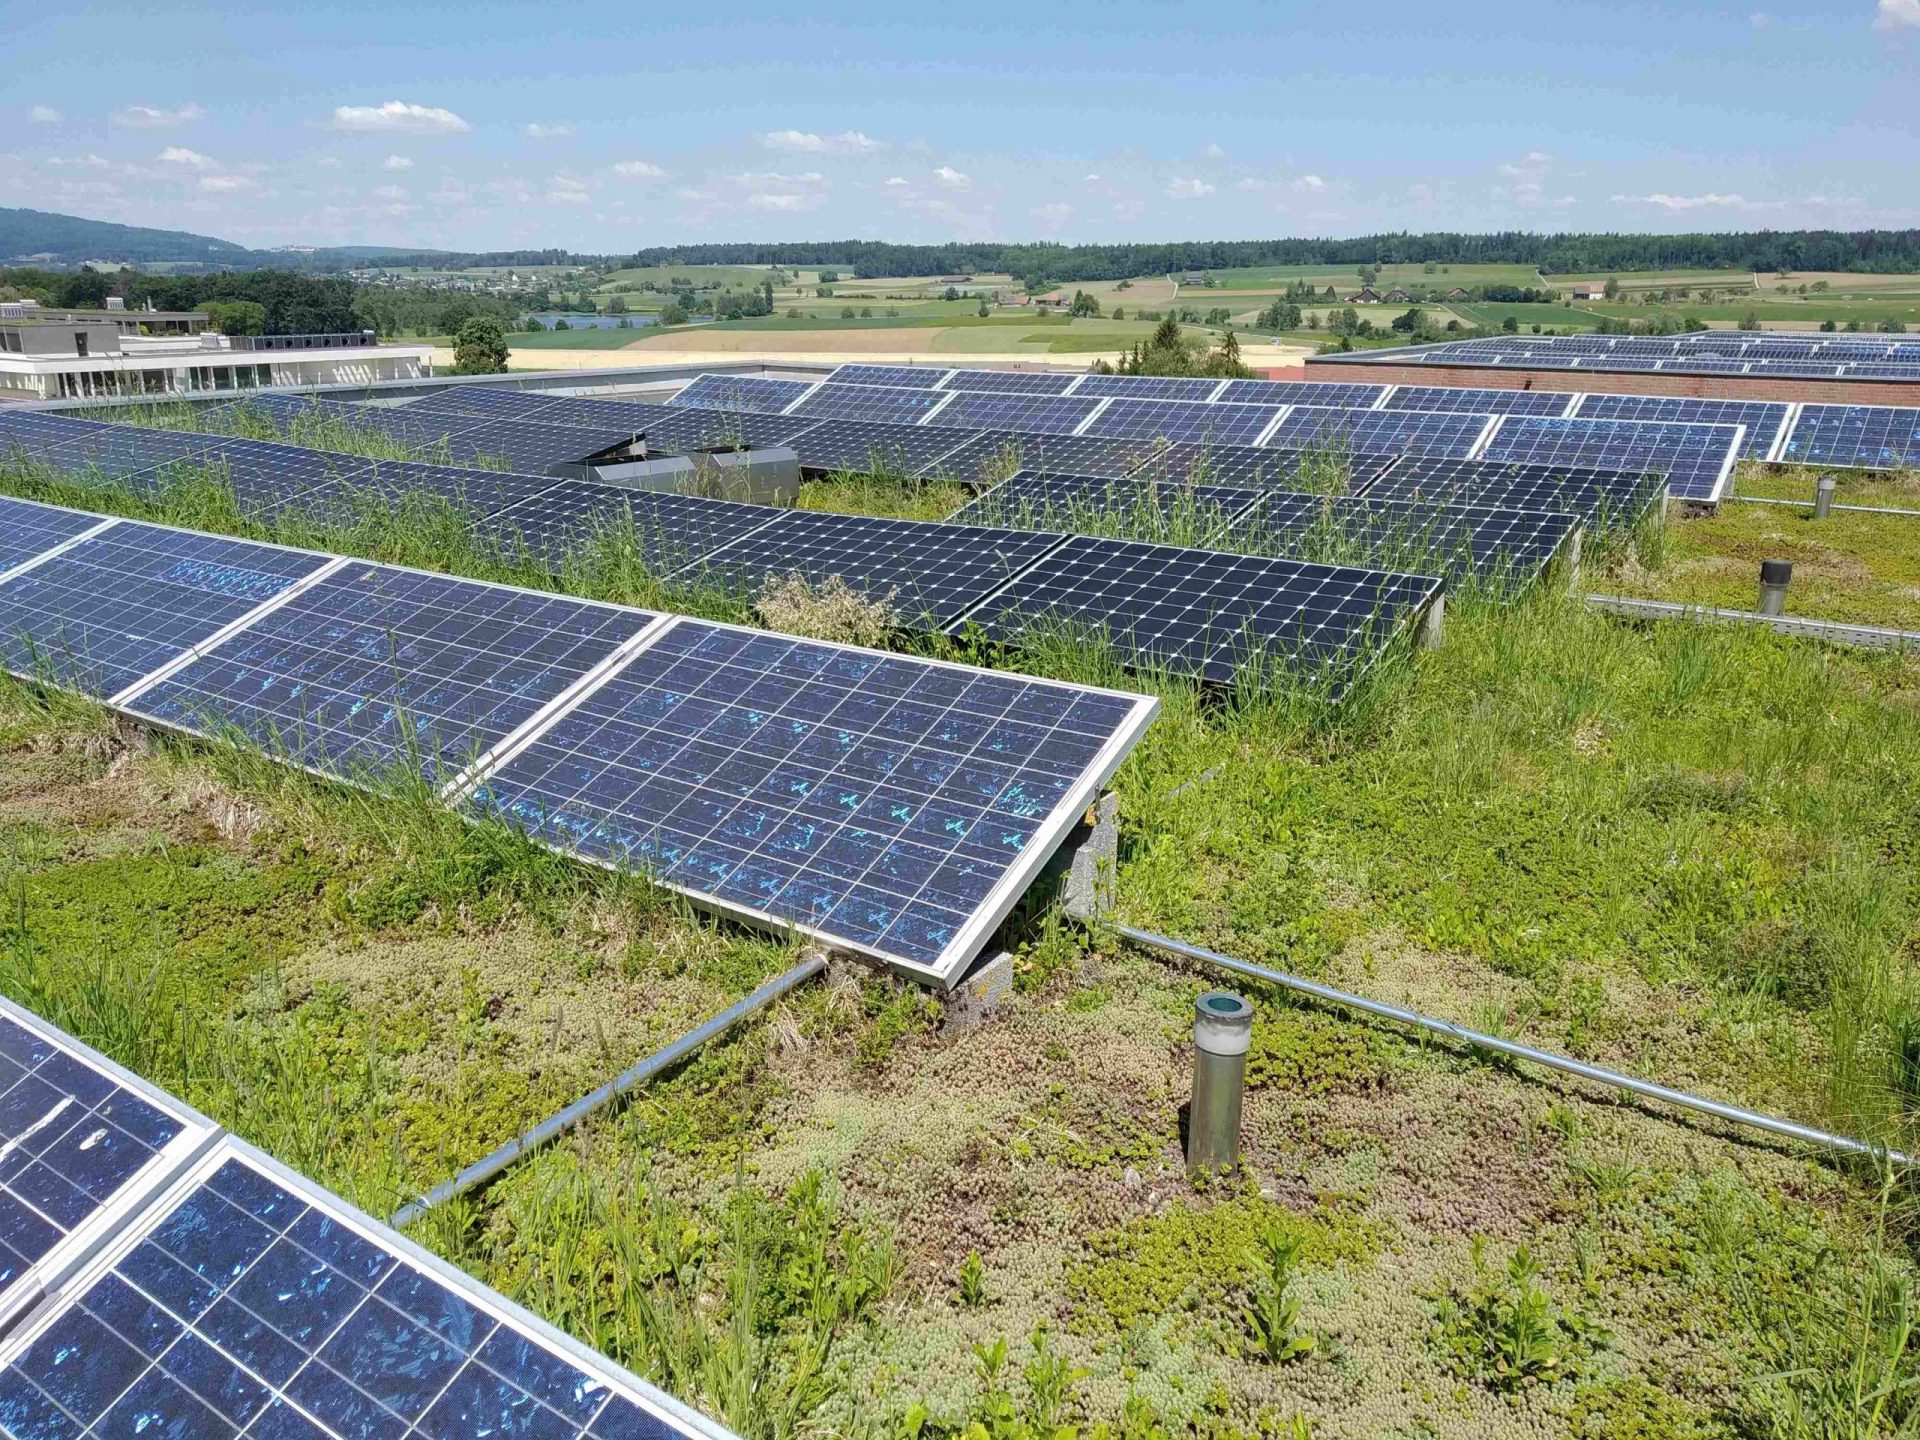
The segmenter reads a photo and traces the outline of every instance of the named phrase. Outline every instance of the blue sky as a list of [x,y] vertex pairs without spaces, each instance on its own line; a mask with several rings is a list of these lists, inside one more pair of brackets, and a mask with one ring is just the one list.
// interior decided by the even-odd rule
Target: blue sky
[[1431,4],[972,4],[948,9],[842,0],[816,21],[781,12],[604,4],[424,6],[354,0],[285,8],[163,4],[15,7],[0,94],[0,202],[209,233],[252,245],[374,243],[477,249],[541,246],[608,252],[698,240],[826,238],[1134,240],[1360,234],[1389,228],[1686,230],[1920,225],[1920,0],[1852,0],[1757,11],[1749,5]]

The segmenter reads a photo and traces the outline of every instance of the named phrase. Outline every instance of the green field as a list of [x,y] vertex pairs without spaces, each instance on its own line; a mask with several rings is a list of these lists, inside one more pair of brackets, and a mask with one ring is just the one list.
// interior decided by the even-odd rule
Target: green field
[[[1429,269],[1423,264],[1392,264],[1382,266],[1374,288],[1384,291],[1395,286],[1451,288],[1456,285],[1469,288],[1497,284],[1534,287],[1542,283],[1537,271],[1531,266],[1502,264],[1441,264]],[[1319,289],[1332,284],[1343,296],[1361,285],[1358,266],[1301,265],[1226,269],[1209,272],[1221,289],[1282,293],[1289,283],[1306,280]],[[1181,286],[1182,301],[1207,293],[1203,287]]]

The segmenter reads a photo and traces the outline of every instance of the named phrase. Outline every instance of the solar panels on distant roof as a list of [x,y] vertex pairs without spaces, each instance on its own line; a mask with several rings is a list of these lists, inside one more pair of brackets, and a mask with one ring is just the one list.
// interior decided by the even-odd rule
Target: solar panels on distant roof
[[1575,514],[1364,497],[1330,496],[1271,491],[1227,526],[1222,538],[1235,548],[1324,563],[1474,576],[1483,581],[1515,586],[1534,579],[1581,523]]
[[964,370],[955,370],[942,384],[942,389],[1000,393],[1060,394],[1072,387],[1082,375],[1054,372]]
[[1282,413],[1280,407],[1114,398],[1105,405],[1086,427],[1083,434],[1139,439],[1252,445]]
[[604,864],[647,873],[713,907],[810,934],[923,974],[949,979],[976,953],[1137,739],[1156,707],[1150,699],[682,619],[545,731],[489,774],[475,798],[549,844]]
[[943,418],[948,397],[945,392],[923,389],[823,384],[806,397],[791,413],[795,416],[812,419],[850,419],[912,424],[939,409]]
[[1480,458],[1659,473],[1666,477],[1673,496],[1711,504],[1720,498],[1746,439],[1743,426],[1698,424],[1505,416]]
[[1770,453],[1791,410],[1786,402],[1696,398],[1692,397],[1590,394],[1583,396],[1575,415],[1583,419],[1616,419],[1690,422],[1747,425],[1748,435],[1744,453],[1749,458],[1765,459]]
[[1356,453],[1422,453],[1464,456],[1471,452],[1488,425],[1487,417],[1469,414],[1388,410],[1351,412],[1337,409],[1299,406],[1290,411],[1264,442],[1270,446],[1288,448],[1325,448]]
[[1100,405],[1100,399],[1091,397],[1016,393],[956,392],[950,403],[938,413],[934,422],[944,426],[998,428],[1021,431],[1071,433]]
[[827,377],[826,383],[913,388],[937,388],[949,372],[947,368],[935,365],[923,366],[903,366],[850,363],[841,366]]
[[201,733],[221,734],[234,727],[276,757],[358,782],[393,767],[443,781],[509,734],[634,637],[656,618],[642,612],[354,560],[172,675],[126,701],[127,707],[152,720]]
[[1138,400],[1147,399],[1204,402],[1220,387],[1220,379],[1089,374],[1082,378],[1074,393],[1078,396],[1111,396]]
[[1849,365],[1845,373],[1848,378],[1852,377],[1920,380],[1920,360],[1903,362],[1891,361],[1862,362]]
[[478,539],[499,545],[506,556],[528,558],[558,573],[569,563],[591,564],[597,551],[617,560],[631,547],[651,574],[664,575],[772,521],[781,512],[773,508],[587,481],[562,480],[531,498],[491,516],[474,527]]
[[814,386],[812,382],[793,381],[765,378],[706,374],[698,377],[674,396],[671,405],[772,413],[780,413]]
[[1575,397],[1569,392],[1532,391],[1439,386],[1402,386],[1394,389],[1382,408],[1392,410],[1453,411],[1485,415],[1510,413],[1544,415],[1563,415]]
[[1843,468],[1892,469],[1920,462],[1920,407],[1804,404],[1789,433],[1780,457],[1784,462],[1828,465]]
[[123,1228],[62,1297],[0,1348],[0,1420],[10,1435],[48,1440],[71,1434],[170,1437],[180,1440],[381,1440],[393,1437],[564,1437],[568,1440],[717,1440],[726,1433],[250,1147],[223,1137],[144,1215]]
[[7,497],[0,497],[0,577],[28,560],[101,525],[102,517]]
[[14,674],[51,680],[96,697],[107,698],[173,661],[327,563],[327,556],[124,520],[0,582],[0,654]]
[[1594,533],[1634,523],[1665,488],[1665,478],[1656,475],[1582,467],[1408,455],[1366,489],[1367,498],[1431,501],[1537,511],[1554,511],[1577,515]]
[[[93,1237],[109,1232],[138,1196],[168,1182],[212,1136],[213,1128],[203,1117],[0,997],[0,1142],[4,1142],[5,1165],[0,1170],[0,1319],[10,1320],[87,1257]],[[4,1379],[0,1381],[0,1424],[21,1435],[6,1405]]]
[[965,620],[997,640],[1016,642],[1029,633],[1055,630],[1104,639],[1125,662],[1230,684],[1244,666],[1274,664],[1298,675],[1318,676],[1333,689],[1345,684],[1415,612],[1440,592],[1438,579],[1134,542],[1072,537]]
[[940,628],[1056,545],[1058,537],[1025,532],[983,530],[966,526],[809,511],[775,511],[771,522],[696,561],[690,573],[723,579],[747,595],[758,595],[764,585],[799,575],[816,589],[836,577],[873,602],[884,603],[906,628]]
[[852,420],[827,420],[820,423],[794,444],[802,465],[811,470],[893,474],[918,477],[932,468],[941,456],[969,440],[970,432],[935,426],[920,426]]

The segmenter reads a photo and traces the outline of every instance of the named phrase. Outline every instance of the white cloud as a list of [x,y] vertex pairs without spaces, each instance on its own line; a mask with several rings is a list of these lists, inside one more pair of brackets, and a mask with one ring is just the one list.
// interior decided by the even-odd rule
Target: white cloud
[[1876,16],[1873,23],[1876,30],[1891,31],[1906,28],[1920,28],[1920,0],[1877,0]]
[[728,178],[738,185],[749,187],[788,187],[821,185],[825,180],[825,176],[816,170],[797,174],[787,174],[775,172],[746,172],[732,175]]
[[1220,160],[1226,158],[1226,152],[1223,147],[1216,142],[1212,142],[1207,145],[1202,152],[1203,157],[1210,160]]
[[413,169],[415,163],[411,158],[396,154],[390,154],[383,163],[382,168],[390,172],[403,172]]
[[1617,194],[1611,197],[1613,203],[1649,205],[1675,212],[1707,208],[1748,209],[1760,208],[1756,202],[1751,202],[1738,193],[1711,193],[1689,196],[1658,192],[1642,196]]
[[1140,218],[1145,212],[1146,208],[1145,203],[1137,199],[1130,199],[1117,202],[1112,208],[1112,212],[1117,219],[1124,220],[1132,220]]
[[1557,162],[1551,154],[1535,150],[1527,153],[1520,161],[1503,163],[1498,168],[1498,173],[1512,183],[1493,186],[1494,197],[1524,208],[1563,208],[1576,203],[1572,195],[1553,197],[1547,193],[1546,183]]
[[1096,173],[1091,173],[1083,176],[1083,183],[1091,184],[1098,183],[1102,180],[1102,176]]
[[36,104],[29,108],[28,117],[31,124],[61,124],[65,117],[58,109],[42,104]]
[[186,166],[201,169],[211,166],[214,162],[206,155],[185,147],[169,146],[162,149],[156,158],[162,163]]
[[758,137],[761,144],[768,148],[790,153],[825,154],[865,154],[882,148],[884,143],[857,131],[846,131],[832,136],[790,129],[760,133]]
[[951,167],[942,165],[934,170],[934,177],[939,184],[951,189],[967,189],[972,183],[969,176]]
[[434,133],[466,133],[472,128],[463,118],[446,109],[393,100],[377,106],[338,106],[333,110],[332,124],[335,129],[352,131]]
[[644,180],[662,180],[668,178],[668,172],[657,165],[643,160],[617,162],[613,167],[614,173],[622,178]]
[[1421,181],[1411,186],[1408,191],[1409,198],[1418,203],[1426,203],[1431,201],[1436,197],[1433,187]]
[[897,175],[888,178],[884,183],[886,187],[895,188],[906,187],[909,182],[903,177]]
[[548,123],[530,122],[523,126],[523,133],[526,137],[538,140],[564,138],[572,135],[574,131],[572,124],[561,122]]
[[811,196],[795,193],[756,193],[749,196],[747,202],[751,208],[768,211],[783,212],[793,212],[802,210],[815,202]]
[[1197,178],[1180,178],[1176,177],[1166,188],[1165,192],[1169,198],[1180,199],[1196,199],[1209,197],[1215,193],[1215,186]]
[[1751,28],[1760,29],[1768,28],[1772,22],[1772,17],[1766,12],[1753,12],[1748,17],[1748,22]]
[[1060,231],[1071,221],[1074,211],[1072,204],[1057,201],[1036,205],[1029,213],[1044,233],[1052,235]]
[[397,202],[404,201],[410,198],[409,193],[403,186],[389,184],[377,187],[371,192],[374,198],[391,202]]
[[575,177],[564,174],[559,174],[554,177],[551,188],[547,193],[546,197],[550,202],[562,204],[586,204],[590,202],[590,191],[584,182]]
[[201,118],[204,112],[195,102],[188,103],[172,109],[142,105],[129,106],[113,114],[111,118],[115,125],[132,128],[169,128],[189,123]]
[[199,188],[210,193],[233,193],[255,188],[256,182],[249,177],[238,175],[210,175],[199,178]]
[[1292,183],[1294,189],[1309,193],[1315,193],[1323,191],[1327,188],[1328,182],[1317,174],[1307,174],[1300,177]]

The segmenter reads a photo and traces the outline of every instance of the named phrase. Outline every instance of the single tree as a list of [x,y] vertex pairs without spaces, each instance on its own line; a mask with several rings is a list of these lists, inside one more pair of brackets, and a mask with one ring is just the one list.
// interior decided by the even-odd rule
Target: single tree
[[493,374],[506,372],[509,353],[505,328],[499,320],[483,316],[476,316],[464,322],[455,336],[454,374]]

